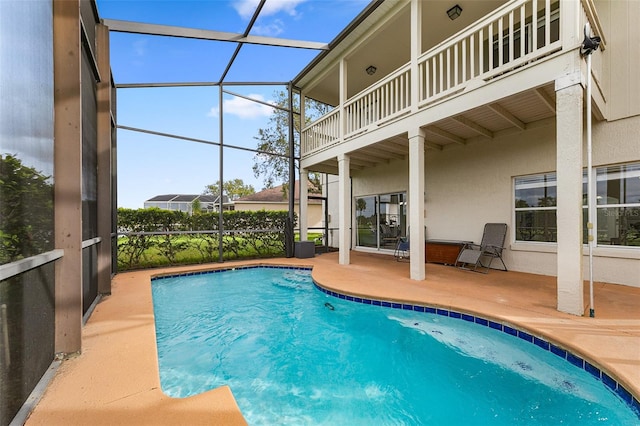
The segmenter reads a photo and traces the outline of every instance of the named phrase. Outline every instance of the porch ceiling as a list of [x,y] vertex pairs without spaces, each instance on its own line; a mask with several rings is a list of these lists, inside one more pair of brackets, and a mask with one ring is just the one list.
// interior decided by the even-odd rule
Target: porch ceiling
[[[495,102],[484,105],[424,126],[426,149],[439,150],[448,149],[452,145],[466,145],[470,143],[490,143],[495,137],[514,135],[531,128],[546,124],[555,117],[555,94],[553,82],[544,86],[522,92]],[[361,170],[399,159],[407,158],[409,151],[408,134],[403,133],[352,151],[345,151],[350,157],[351,170]],[[312,171],[338,174],[338,158],[334,157],[308,167]],[[348,148],[349,141],[342,143]]]

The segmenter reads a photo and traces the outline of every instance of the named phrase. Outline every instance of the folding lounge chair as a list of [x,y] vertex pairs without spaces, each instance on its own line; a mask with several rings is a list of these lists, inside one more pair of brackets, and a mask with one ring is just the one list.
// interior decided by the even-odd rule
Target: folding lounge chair
[[[502,254],[504,242],[506,235],[507,225],[503,223],[487,223],[484,228],[483,236],[480,245],[474,244],[467,244],[460,253],[456,261],[456,266],[464,269],[468,269],[479,272],[487,273],[494,259],[499,259],[502,264],[502,270],[507,271],[506,266],[502,258]],[[483,263],[483,258],[488,260]],[[485,270],[478,270],[479,267]]]
[[394,253],[394,257],[395,257],[397,261],[409,260],[410,245],[409,242],[408,237],[399,237]]

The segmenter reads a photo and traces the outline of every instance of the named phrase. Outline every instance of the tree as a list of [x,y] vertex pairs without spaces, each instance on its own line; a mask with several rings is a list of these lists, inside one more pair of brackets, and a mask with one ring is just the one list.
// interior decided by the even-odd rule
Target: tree
[[[275,104],[282,109],[274,108],[266,128],[258,130],[258,134],[255,138],[258,142],[257,149],[262,153],[257,153],[254,158],[253,172],[256,178],[262,177],[266,188],[272,188],[276,182],[287,182],[289,178],[289,114],[287,110],[288,106],[288,94],[284,91],[274,92]],[[330,106],[314,100],[307,98],[305,102],[305,125],[309,123],[330,111]],[[299,96],[293,96],[294,121],[294,154],[297,158],[300,153],[300,135],[302,128],[299,114],[300,109]],[[309,179],[315,188],[320,188],[320,175],[316,173],[309,173]],[[270,155],[270,153],[280,155]]]
[[[245,184],[242,179],[237,178],[224,182],[224,193],[231,201],[255,193],[255,190],[253,186],[249,184]],[[206,186],[203,194],[216,196],[220,194],[220,179],[215,183]]]
[[43,174],[34,168],[24,165],[16,155],[0,155],[0,265],[48,251],[53,249],[53,183],[51,177]]

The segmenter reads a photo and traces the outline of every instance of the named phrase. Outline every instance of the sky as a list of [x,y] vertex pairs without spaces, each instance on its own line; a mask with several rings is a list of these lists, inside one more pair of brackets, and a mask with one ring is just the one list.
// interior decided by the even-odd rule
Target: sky
[[[225,144],[256,149],[258,142],[255,138],[260,128],[267,128],[273,110],[268,106],[227,94],[223,95],[224,128],[220,131],[219,87],[121,88],[117,90],[117,125],[215,142],[223,138]],[[118,207],[142,208],[145,200],[164,194],[200,194],[206,186],[219,180],[220,148],[216,145],[191,142],[123,129],[117,131]],[[111,66],[115,84],[218,82],[236,47],[235,43],[119,33],[112,32],[110,38]],[[194,1],[146,0],[96,0],[101,18],[238,33],[244,33],[259,0],[198,0]],[[368,4],[370,0],[268,0],[250,34],[254,35],[328,43]],[[312,50],[266,46],[244,45],[225,78],[225,82],[289,82],[320,52]],[[254,153],[224,148],[223,180],[241,179],[259,191],[264,188],[264,180],[253,175]],[[260,85],[228,86],[224,89],[272,104],[275,92],[285,90],[286,86]]]

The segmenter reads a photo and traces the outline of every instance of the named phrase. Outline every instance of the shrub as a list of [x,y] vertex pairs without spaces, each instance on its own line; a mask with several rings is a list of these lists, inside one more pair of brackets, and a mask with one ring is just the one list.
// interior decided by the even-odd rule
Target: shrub
[[[197,213],[191,216],[183,212],[150,208],[137,210],[120,208],[118,212],[118,266],[121,270],[168,265],[202,263],[219,260],[219,213],[215,212]],[[233,259],[280,256],[284,254],[285,248],[284,228],[288,215],[288,211],[231,211],[223,212],[223,259]]]

